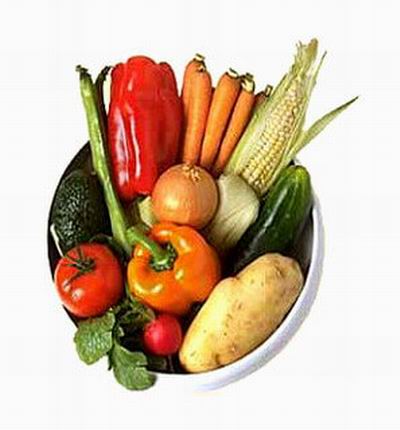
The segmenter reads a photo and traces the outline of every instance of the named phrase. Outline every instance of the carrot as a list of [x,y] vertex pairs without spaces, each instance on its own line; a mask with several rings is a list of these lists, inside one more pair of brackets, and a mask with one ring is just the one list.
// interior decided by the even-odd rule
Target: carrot
[[255,98],[254,109],[254,110],[258,108],[263,102],[269,98],[272,92],[273,88],[271,85],[267,85],[265,89],[256,94]]
[[189,101],[187,122],[185,132],[183,147],[183,162],[191,164],[196,164],[199,160],[201,149],[201,145],[207,121],[208,114],[211,101],[211,94],[212,88],[211,77],[204,64],[200,68],[193,73],[191,81],[191,88]]
[[250,119],[255,99],[254,89],[255,89],[254,81],[252,75],[246,74],[242,79],[241,87],[242,87],[234,108],[228,127],[225,134],[213,167],[213,174],[216,176],[222,172],[230,156],[233,151]]
[[218,151],[221,140],[237,98],[240,91],[240,80],[238,75],[234,70],[230,69],[220,79],[215,89],[212,100],[202,147],[200,161],[200,165],[209,170],[213,162]]
[[185,69],[183,80],[182,93],[181,97],[182,97],[184,116],[185,121],[187,120],[189,104],[191,87],[191,80],[194,74],[199,68],[200,66],[204,66],[205,57],[200,54],[196,54],[192,60],[188,63]]

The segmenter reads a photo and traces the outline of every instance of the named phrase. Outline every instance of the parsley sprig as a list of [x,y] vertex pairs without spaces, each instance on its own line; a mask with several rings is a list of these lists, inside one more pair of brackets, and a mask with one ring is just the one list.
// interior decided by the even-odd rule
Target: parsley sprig
[[[100,317],[87,319],[78,323],[78,328],[74,340],[78,354],[81,360],[87,364],[93,364],[103,357],[108,356],[109,367],[118,382],[129,390],[142,390],[151,387],[156,379],[155,374],[148,370],[149,365],[153,368],[161,370],[166,368],[166,360],[160,357],[146,356],[141,350],[140,333],[145,324],[151,321],[154,317],[153,311],[130,296],[118,305],[112,308]],[[137,351],[131,349],[136,346]]]

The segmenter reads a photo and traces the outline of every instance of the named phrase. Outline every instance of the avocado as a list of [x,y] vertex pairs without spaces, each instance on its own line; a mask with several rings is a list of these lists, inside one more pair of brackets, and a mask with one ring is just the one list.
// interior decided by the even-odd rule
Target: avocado
[[97,178],[94,174],[88,173],[82,170],[75,170],[62,180],[57,190],[55,195],[50,219],[60,247],[63,254],[77,245],[88,241],[98,233],[111,234],[110,221],[101,186]]

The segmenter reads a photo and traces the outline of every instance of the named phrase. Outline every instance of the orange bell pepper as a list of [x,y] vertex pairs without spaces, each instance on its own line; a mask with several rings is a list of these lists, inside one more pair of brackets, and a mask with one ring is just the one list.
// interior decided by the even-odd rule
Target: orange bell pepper
[[128,235],[132,235],[132,240],[139,244],[135,247],[133,257],[128,265],[127,279],[130,292],[151,307],[157,310],[178,315],[182,315],[188,312],[193,302],[204,302],[220,279],[220,266],[218,257],[215,251],[196,230],[186,226],[180,226],[170,223],[161,223],[154,226],[147,241],[135,240],[136,231],[128,230]]

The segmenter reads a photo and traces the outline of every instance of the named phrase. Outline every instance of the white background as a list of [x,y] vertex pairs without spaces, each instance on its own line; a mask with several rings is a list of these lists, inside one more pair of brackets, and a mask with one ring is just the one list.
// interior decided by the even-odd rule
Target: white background
[[[395,1],[216,1],[27,1],[1,1],[0,12],[0,248],[1,258],[0,281],[0,428],[55,429],[341,429],[400,428],[399,397],[400,334],[399,217],[400,180],[398,171],[400,75],[399,12]],[[74,329],[62,310],[49,276],[46,258],[46,219],[54,188],[63,169],[87,137],[74,66],[80,62],[95,72],[102,66],[141,52],[172,64],[180,80],[184,64],[196,51],[207,55],[208,66],[215,78],[229,66],[254,73],[258,84],[276,83],[291,63],[296,41],[307,41],[314,36],[319,38],[322,50],[329,50],[309,111],[311,119],[358,94],[361,99],[337,120],[299,156],[310,171],[322,204],[327,238],[324,274],[317,299],[308,319],[286,349],[259,372],[219,391],[200,394],[182,394],[173,388],[163,393],[156,388],[143,393],[127,392],[114,382],[104,362],[88,368],[77,359],[72,340]]]

